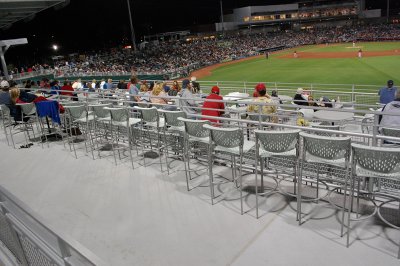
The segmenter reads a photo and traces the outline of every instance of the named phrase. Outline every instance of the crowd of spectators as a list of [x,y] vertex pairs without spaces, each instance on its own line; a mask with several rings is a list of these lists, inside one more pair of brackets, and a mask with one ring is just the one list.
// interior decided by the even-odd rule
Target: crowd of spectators
[[[363,40],[400,39],[400,25],[392,25],[382,24],[380,25],[347,26],[328,28],[318,28],[301,31],[286,31],[263,33],[255,33],[242,35],[238,32],[222,37],[210,38],[202,40],[194,40],[188,41],[184,40],[147,43],[144,48],[134,52],[130,49],[113,49],[106,51],[93,52],[66,59],[55,61],[52,67],[58,77],[75,76],[102,75],[129,75],[133,72],[147,74],[185,73],[185,71],[217,63],[255,55],[264,50],[272,49],[276,47],[289,48],[302,45],[344,42],[352,42],[356,40]],[[37,65],[30,67],[17,68],[12,72],[25,71],[31,71],[49,69],[48,65]]]

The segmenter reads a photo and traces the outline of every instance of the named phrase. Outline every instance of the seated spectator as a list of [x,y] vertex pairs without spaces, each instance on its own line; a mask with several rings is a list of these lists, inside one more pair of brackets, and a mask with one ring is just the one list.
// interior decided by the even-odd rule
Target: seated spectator
[[304,92],[302,88],[298,88],[296,93],[293,99],[293,102],[298,105],[308,105],[307,98],[304,94]]
[[60,85],[59,87],[59,82],[56,80],[55,80],[51,82],[50,85],[51,86],[50,90],[50,94],[54,95],[58,95],[60,90],[61,90]]
[[[130,101],[137,102],[141,101],[140,100],[139,93],[140,83],[139,85],[138,81],[137,77],[133,76],[130,80],[130,81],[127,86],[128,86],[128,90],[130,95]],[[132,106],[135,106],[135,104],[132,104]]]
[[[208,110],[202,109],[202,115],[207,116],[212,116],[219,117],[223,115],[224,114],[225,104],[222,102],[216,102],[206,101],[209,100],[223,100],[223,97],[219,95],[220,91],[219,87],[215,86],[213,87],[212,87],[210,95],[207,96],[205,101],[203,103],[203,108],[210,109],[215,109],[213,110]],[[220,121],[218,120],[206,118],[202,118],[202,120],[208,120],[212,123],[217,123],[217,125]]]
[[320,102],[319,106],[321,107],[325,107],[332,108],[333,106],[333,104],[329,98],[325,96],[324,96],[320,98]]
[[64,81],[64,85],[61,88],[61,95],[70,96],[74,96],[74,90],[72,86],[71,87],[71,82],[69,81]]
[[271,95],[271,100],[277,104],[281,104],[283,103],[279,97],[276,90],[272,90]]
[[173,84],[171,88],[168,92],[168,95],[171,96],[177,96],[178,94],[181,90],[181,88],[178,81],[175,80],[173,83]]
[[126,85],[125,80],[120,80],[118,84],[117,83],[117,88],[120,90],[126,90],[127,88],[127,83]]
[[189,118],[191,115],[195,115],[199,113],[198,109],[196,108],[200,105],[194,99],[195,97],[193,93],[193,89],[190,84],[189,80],[185,79],[182,83],[181,99],[179,99],[179,103],[181,110],[185,112],[188,116]]
[[[308,106],[315,107],[319,107],[319,106],[314,99],[312,95],[309,95],[308,98]],[[318,110],[314,109],[314,112]]]
[[387,83],[387,87],[381,88],[378,93],[378,94],[380,97],[380,103],[383,104],[387,104],[393,101],[394,101],[396,93],[397,93],[397,88],[395,87],[393,87],[393,80],[389,80]]
[[[271,104],[273,103],[270,97],[266,92],[266,88],[264,84],[263,83],[259,83],[255,88],[259,96],[259,97],[253,99],[254,104],[255,103],[264,103]],[[275,114],[277,110],[277,109],[275,105],[265,105],[263,106],[262,107],[261,114],[268,114],[266,115]],[[247,112],[252,113],[259,113],[259,111],[260,105],[259,105],[252,104],[247,107]],[[271,120],[273,122],[277,122],[277,119],[278,120],[276,116],[273,116]]]
[[155,107],[159,108],[163,108],[164,107],[160,105],[167,105],[168,103],[166,99],[161,97],[166,96],[166,94],[164,91],[161,83],[157,83],[151,93],[150,99],[151,103],[155,104]]
[[81,82],[81,79],[77,79],[72,85],[72,88],[76,91],[82,90],[83,88],[83,86]]
[[111,90],[115,87],[114,86],[112,82],[112,79],[108,79],[107,81],[108,82],[103,85],[103,89],[110,90]]
[[202,92],[200,90],[200,85],[197,81],[196,82],[197,78],[193,76],[192,78],[191,76],[191,83],[193,90],[194,93],[198,93]]
[[140,89],[140,93],[139,94],[140,98],[140,102],[144,104],[138,106],[145,107],[150,107],[150,105],[146,103],[150,103],[150,93],[148,89],[148,86],[146,82],[145,82],[141,85]]
[[0,95],[0,105],[5,105],[9,107],[11,104],[11,99],[9,91],[9,85],[8,81],[4,80],[0,82],[0,90],[1,88]]
[[395,127],[400,127],[400,92],[399,89],[396,93],[395,98],[394,100],[387,104],[383,107],[382,112],[388,112],[393,113],[399,115],[382,115],[379,117],[379,121],[380,127],[392,127],[397,128]]

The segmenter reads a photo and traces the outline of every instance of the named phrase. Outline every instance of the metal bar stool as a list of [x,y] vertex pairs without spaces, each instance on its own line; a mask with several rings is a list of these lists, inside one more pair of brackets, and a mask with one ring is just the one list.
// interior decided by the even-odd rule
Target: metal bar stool
[[[239,128],[224,128],[216,127],[209,125],[204,125],[203,127],[209,130],[210,137],[208,157],[209,169],[210,186],[211,194],[211,201],[214,205],[215,194],[214,185],[215,185],[213,173],[212,169],[213,161],[213,153],[219,152],[231,155],[234,170],[233,173],[232,180],[235,184],[238,179],[239,181],[239,185],[241,208],[241,214],[243,214],[243,196],[242,187],[243,183],[242,176],[243,154],[249,152],[256,144],[252,141],[244,140],[243,130]],[[237,177],[236,170],[236,157],[239,157],[239,177]]]
[[[297,167],[298,165],[298,148],[299,130],[275,131],[271,131],[255,130],[256,141],[255,162],[255,185],[256,197],[256,217],[259,218],[259,208],[258,195],[268,195],[278,190],[282,193],[296,198]],[[268,169],[271,159],[275,159],[274,166],[276,173],[274,180],[276,182],[276,186],[269,192],[264,192],[264,164]],[[287,192],[282,190],[279,185],[283,179],[279,181],[278,174],[278,169],[284,172],[289,172],[289,170],[294,170],[290,173],[294,175],[294,190],[293,194]],[[261,188],[261,194],[258,190],[258,163],[260,160]]]
[[[352,172],[350,186],[351,195],[350,202],[350,206],[352,206],[354,197],[355,187],[355,180],[360,177],[369,179],[370,187],[367,191],[360,192],[359,187],[357,190],[357,198],[359,198],[361,194],[368,194],[372,196],[378,196],[382,201],[379,205],[375,203],[374,197],[370,197],[376,207],[376,212],[379,218],[386,224],[396,229],[400,230],[400,226],[394,224],[386,219],[382,214],[381,209],[389,203],[397,202],[399,207],[393,210],[397,212],[399,218],[400,214],[400,159],[400,148],[372,147],[356,144],[351,144],[352,152]],[[348,207],[347,234],[347,248],[349,245],[349,238],[351,229],[350,224],[350,215],[351,209]],[[397,258],[400,259],[400,240]],[[378,184],[376,189],[372,187]],[[384,200],[384,198],[388,198],[388,200]]]
[[[302,215],[301,208],[302,202],[309,201],[317,201],[324,196],[319,196],[319,186],[321,182],[327,187],[328,191],[326,195],[330,196],[329,187],[325,181],[329,177],[324,178],[320,176],[321,168],[325,166],[332,166],[336,167],[335,169],[343,171],[345,176],[343,179],[339,178],[329,178],[330,183],[339,183],[344,189],[344,193],[346,196],[347,190],[347,181],[349,174],[350,147],[351,139],[350,137],[330,137],[300,132],[301,141],[303,141],[300,165],[299,176],[297,200],[299,226],[302,224]],[[309,170],[312,165],[316,166],[316,180],[310,180],[311,183],[316,182],[316,197],[308,199],[302,198],[302,185],[304,170],[306,163]],[[345,201],[345,197],[344,198],[342,209],[342,221],[344,217]],[[342,233],[343,231],[343,222],[342,224]]]

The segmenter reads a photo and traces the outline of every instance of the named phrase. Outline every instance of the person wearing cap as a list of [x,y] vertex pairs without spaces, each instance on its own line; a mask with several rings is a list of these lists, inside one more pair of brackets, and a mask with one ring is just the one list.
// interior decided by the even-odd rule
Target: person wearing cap
[[191,77],[191,84],[195,93],[199,93],[200,91],[200,84],[195,80],[197,80],[195,76]]
[[[266,93],[266,88],[264,84],[263,83],[259,83],[255,88],[259,96],[253,99],[254,104],[255,103],[266,103],[271,104],[273,103],[270,96]],[[276,113],[277,109],[278,108],[274,105],[266,105],[262,106],[262,114],[272,114]],[[247,108],[247,112],[252,113],[259,113],[259,109],[260,105],[256,105],[250,104]],[[272,121],[275,122],[277,119],[277,117],[272,117]]]
[[396,93],[397,93],[397,88],[393,86],[394,84],[393,80],[389,80],[387,83],[387,87],[381,88],[378,93],[378,94],[380,97],[380,103],[383,104],[387,104],[393,101],[394,101]]
[[194,96],[193,92],[193,89],[188,79],[186,79],[182,81],[182,89],[180,94],[179,105],[182,111],[183,111],[189,116],[198,114],[198,110],[197,107],[199,107],[198,102],[192,99],[196,97]]
[[[223,102],[206,101],[209,100],[218,100],[222,101],[223,97],[219,95],[220,91],[219,87],[215,86],[213,86],[211,90],[210,96],[209,94],[206,98],[206,99],[203,104],[202,115],[203,116],[212,116],[219,117],[223,115],[224,113],[225,106]],[[221,121],[214,119],[206,118],[202,118],[202,120],[208,120],[212,123],[217,123],[217,124]],[[214,110],[209,110],[209,109],[213,109]]]
[[7,80],[2,80],[0,83],[0,90],[1,88],[0,95],[0,105],[4,105],[9,106],[11,105],[11,99],[9,91],[9,84]]
[[293,102],[298,105],[308,105],[308,99],[305,97],[304,92],[302,88],[298,88],[296,93],[293,99]]

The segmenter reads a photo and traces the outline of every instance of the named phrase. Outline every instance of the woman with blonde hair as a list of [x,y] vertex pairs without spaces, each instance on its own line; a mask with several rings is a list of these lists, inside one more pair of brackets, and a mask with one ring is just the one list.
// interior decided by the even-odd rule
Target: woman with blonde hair
[[164,105],[168,104],[167,100],[164,98],[161,97],[166,96],[166,94],[161,83],[156,83],[151,93],[150,101],[155,104],[157,105],[154,105],[158,108],[163,108],[162,104],[163,105]]

